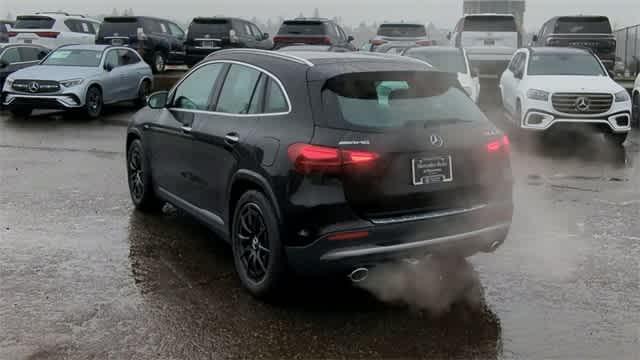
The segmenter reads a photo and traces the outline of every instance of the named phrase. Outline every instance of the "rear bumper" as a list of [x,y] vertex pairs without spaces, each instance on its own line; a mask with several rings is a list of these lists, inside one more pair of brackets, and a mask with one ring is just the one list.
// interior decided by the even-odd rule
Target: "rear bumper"
[[466,257],[482,252],[492,252],[504,242],[510,228],[513,206],[510,202],[498,205],[477,207],[463,210],[457,213],[421,216],[373,223],[364,228],[340,229],[340,231],[367,231],[369,236],[362,240],[330,240],[327,235],[306,247],[287,247],[286,252],[289,264],[295,272],[307,275],[322,275],[346,273],[358,267],[371,267],[382,263],[395,261],[405,258],[420,258],[430,254],[446,253]]

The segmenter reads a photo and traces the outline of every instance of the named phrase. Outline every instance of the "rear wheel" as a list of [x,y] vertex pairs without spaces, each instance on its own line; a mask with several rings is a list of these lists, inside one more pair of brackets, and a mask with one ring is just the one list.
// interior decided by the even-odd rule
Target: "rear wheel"
[[236,270],[244,287],[253,295],[259,298],[271,299],[275,297],[285,281],[286,271],[285,258],[281,241],[279,227],[273,206],[262,193],[255,191],[248,191],[238,201],[233,218],[232,235],[232,243],[234,259]]
[[142,143],[139,139],[132,141],[127,151],[127,171],[129,188],[132,201],[136,209],[146,212],[156,212],[161,210],[163,206],[163,202],[157,197],[154,191],[150,171],[150,167],[147,161]]
[[619,147],[623,145],[627,139],[628,133],[604,133],[605,140],[610,144],[613,146],[615,146]]
[[157,73],[162,73],[166,71],[166,58],[165,56],[162,52],[158,51],[154,53],[152,67],[153,73],[159,74]]
[[94,86],[89,88],[86,95],[85,106],[85,113],[92,119],[98,118],[101,115],[103,107],[103,102],[102,93],[99,88]]
[[141,84],[138,91],[138,96],[136,100],[135,101],[135,105],[138,107],[143,107],[146,105],[147,101],[147,97],[150,95],[151,91],[151,84],[149,80],[144,80]]
[[633,97],[632,108],[632,126],[635,127],[640,127],[640,93],[636,92]]
[[13,108],[9,110],[11,111],[10,112],[14,118],[27,118],[31,115],[32,111],[32,109],[26,108]]

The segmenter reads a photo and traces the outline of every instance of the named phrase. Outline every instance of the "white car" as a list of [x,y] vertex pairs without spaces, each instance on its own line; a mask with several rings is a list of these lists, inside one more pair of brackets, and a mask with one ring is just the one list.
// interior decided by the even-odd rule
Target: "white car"
[[632,110],[632,121],[633,125],[637,127],[640,126],[640,72],[636,79],[632,93],[632,105],[633,103]]
[[500,87],[505,113],[520,130],[543,131],[560,124],[571,124],[570,126],[590,126],[602,132],[609,141],[618,144],[624,143],[631,128],[631,100],[627,91],[610,77],[604,65],[590,50],[574,48],[543,47],[518,50],[500,80]]
[[522,46],[522,36],[515,17],[510,14],[474,14],[463,16],[456,25],[454,32],[449,34],[448,37],[453,47],[466,49],[469,58],[474,67],[478,67],[481,73],[495,77],[500,75],[517,49]]
[[65,45],[77,44],[88,45],[95,44],[95,38],[100,26],[100,21],[85,17],[82,15],[71,15],[67,13],[55,12],[40,12],[33,15],[22,15],[17,17],[16,22],[9,34],[9,42],[16,44],[37,44],[52,49]]
[[448,47],[431,46],[429,47],[414,47],[406,50],[403,55],[415,58],[424,61],[428,63],[437,69],[446,72],[457,73],[459,82],[473,101],[477,103],[480,93],[480,83],[477,71],[470,65],[469,60],[464,49],[460,49]]

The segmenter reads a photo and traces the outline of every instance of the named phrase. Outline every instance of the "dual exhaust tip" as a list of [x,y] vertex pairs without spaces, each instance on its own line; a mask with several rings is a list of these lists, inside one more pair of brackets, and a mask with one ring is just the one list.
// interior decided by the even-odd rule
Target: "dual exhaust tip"
[[367,268],[362,267],[356,269],[349,274],[348,277],[353,283],[360,283],[364,281],[368,278],[369,274],[369,269]]

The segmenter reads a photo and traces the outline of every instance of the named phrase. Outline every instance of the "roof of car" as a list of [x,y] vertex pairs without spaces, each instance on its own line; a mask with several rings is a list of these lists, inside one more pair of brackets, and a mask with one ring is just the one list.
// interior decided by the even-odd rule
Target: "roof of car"
[[528,49],[533,53],[540,54],[587,54],[592,53],[588,49],[568,47],[532,47]]
[[481,17],[479,16],[486,17],[490,16],[501,17],[516,17],[512,14],[504,13],[474,13],[472,14],[465,14],[464,17],[477,17],[475,16]]
[[423,24],[417,23],[399,22],[388,22],[379,25],[380,27],[387,26],[426,26]]
[[82,44],[76,44],[74,45],[69,45],[60,47],[57,49],[78,50],[89,50],[104,51],[105,49],[113,47],[114,46],[108,45],[104,45]]
[[305,17],[299,17],[297,18],[296,18],[284,20],[284,22],[306,22],[304,21],[313,22],[331,22],[333,21],[327,18],[323,18]]
[[426,53],[443,53],[458,54],[462,53],[463,49],[454,47],[440,46],[414,46],[407,49],[406,52],[419,53],[423,52]]
[[200,20],[229,20],[244,21],[248,21],[243,19],[234,17],[216,16],[198,16],[200,17],[196,17],[191,21]]
[[104,18],[104,21],[107,21],[111,19],[123,19],[127,18],[134,19],[145,19],[161,21],[174,22],[170,20],[157,17],[147,16],[139,16],[133,15],[135,16],[109,16]]

